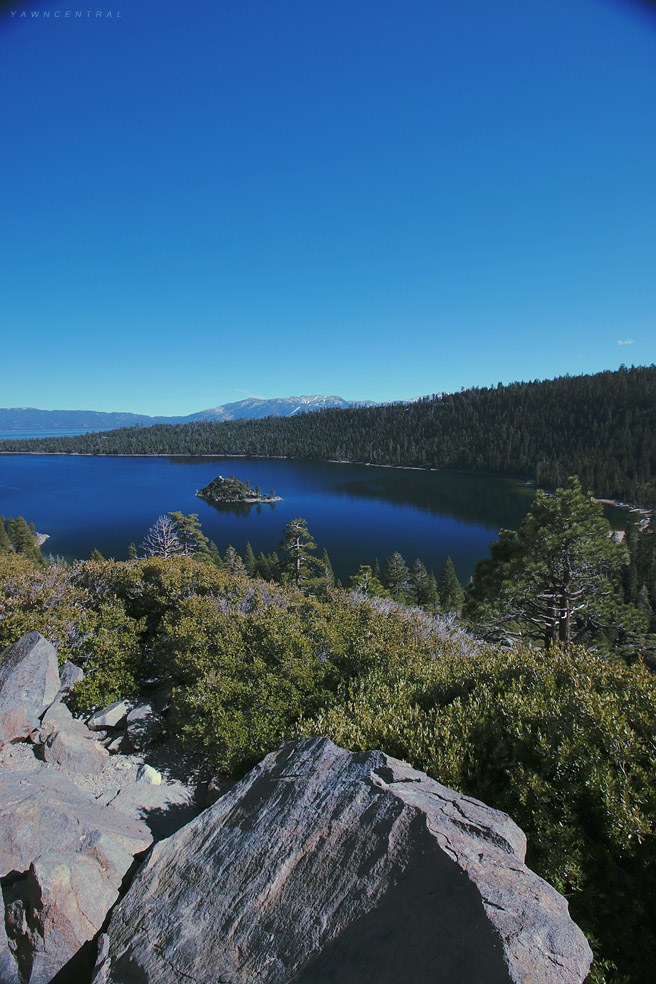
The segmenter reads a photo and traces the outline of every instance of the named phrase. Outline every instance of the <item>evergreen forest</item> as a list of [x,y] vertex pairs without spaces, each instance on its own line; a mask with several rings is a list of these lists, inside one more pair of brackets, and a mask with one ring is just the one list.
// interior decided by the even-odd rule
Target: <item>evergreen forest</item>
[[656,365],[571,377],[470,389],[452,394],[427,396],[413,403],[343,409],[331,409],[289,417],[129,428],[96,434],[0,442],[0,452],[103,454],[248,455],[295,457],[429,468],[469,470],[530,479],[539,487],[552,489],[564,483],[569,475],[578,475],[584,488],[591,488],[600,496],[632,501],[647,506],[656,505]]

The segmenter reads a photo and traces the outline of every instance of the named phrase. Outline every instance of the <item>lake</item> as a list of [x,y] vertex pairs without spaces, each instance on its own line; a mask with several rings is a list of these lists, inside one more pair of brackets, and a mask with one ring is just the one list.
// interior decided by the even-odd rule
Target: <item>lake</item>
[[[130,541],[139,545],[158,516],[172,510],[198,514],[205,534],[216,542],[222,554],[230,543],[242,554],[248,539],[256,553],[276,550],[284,526],[294,517],[304,517],[320,551],[326,546],[337,577],[344,581],[363,563],[383,562],[395,549],[401,552],[409,566],[418,557],[438,574],[445,557],[450,553],[461,581],[466,582],[501,527],[516,529],[530,506],[534,490],[517,481],[481,475],[286,459],[190,457],[94,457],[47,455],[0,456],[0,515],[21,515],[34,522],[38,531],[51,535],[41,550],[67,558],[87,558],[95,546],[107,557],[126,559]],[[234,475],[267,492],[273,487],[284,501],[255,507],[211,506],[194,494],[218,475]],[[613,510],[614,525],[622,526],[620,510]]]

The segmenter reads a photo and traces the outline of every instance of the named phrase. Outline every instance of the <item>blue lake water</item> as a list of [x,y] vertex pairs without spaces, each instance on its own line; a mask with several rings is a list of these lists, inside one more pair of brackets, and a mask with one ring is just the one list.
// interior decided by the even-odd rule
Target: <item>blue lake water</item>
[[[383,562],[395,549],[401,552],[409,566],[418,556],[437,573],[449,553],[461,580],[466,581],[501,527],[517,528],[532,502],[533,490],[516,481],[479,475],[284,459],[183,457],[93,457],[46,455],[0,456],[0,513],[33,519],[38,531],[51,535],[42,552],[71,558],[86,558],[95,546],[107,557],[126,558],[130,542],[140,543],[158,516],[172,510],[198,513],[204,533],[216,542],[222,553],[230,543],[242,554],[248,539],[256,553],[276,550],[284,526],[294,517],[304,517],[320,549],[327,547],[336,575],[344,581],[363,563]],[[267,492],[273,487],[283,502],[248,508],[210,506],[194,494],[218,475],[234,474]]]

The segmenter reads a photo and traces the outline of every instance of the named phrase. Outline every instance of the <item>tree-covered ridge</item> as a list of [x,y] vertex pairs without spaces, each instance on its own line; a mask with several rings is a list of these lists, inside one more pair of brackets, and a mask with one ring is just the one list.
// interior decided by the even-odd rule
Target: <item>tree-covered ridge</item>
[[110,433],[0,443],[0,451],[102,454],[168,454],[286,456],[406,466],[460,469],[531,478],[541,487],[557,487],[571,474],[577,474],[585,488],[593,488],[598,495],[627,499],[647,505],[656,505],[656,365],[595,374],[469,390],[439,397],[428,397],[416,403],[322,411],[297,417],[178,425],[118,430]]
[[210,502],[220,502],[263,503],[281,501],[281,497],[275,495],[275,490],[271,489],[269,493],[263,493],[259,486],[251,487],[248,479],[242,481],[231,475],[226,478],[220,475],[211,482],[197,492],[196,496]]

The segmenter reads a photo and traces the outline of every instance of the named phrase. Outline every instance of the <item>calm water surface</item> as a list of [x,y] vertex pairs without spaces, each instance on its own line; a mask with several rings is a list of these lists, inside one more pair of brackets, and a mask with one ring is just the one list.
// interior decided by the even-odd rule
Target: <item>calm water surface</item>
[[[438,573],[447,554],[451,555],[460,578],[465,582],[501,527],[517,528],[531,504],[533,491],[517,481],[477,475],[293,460],[191,457],[89,457],[48,455],[0,456],[0,515],[20,515],[35,522],[38,532],[51,534],[42,552],[62,555],[67,559],[88,557],[95,546],[106,556],[125,559],[130,541],[139,545],[157,516],[172,510],[198,513],[204,533],[216,542],[222,553],[230,543],[242,553],[249,539],[256,553],[276,550],[284,526],[294,517],[304,516],[320,550],[327,547],[337,578],[344,580],[362,563],[372,563],[377,556],[381,564],[393,550],[400,550],[409,565],[419,556]],[[197,498],[194,493],[220,474],[235,476],[283,496],[283,502],[255,507],[214,507]]]

